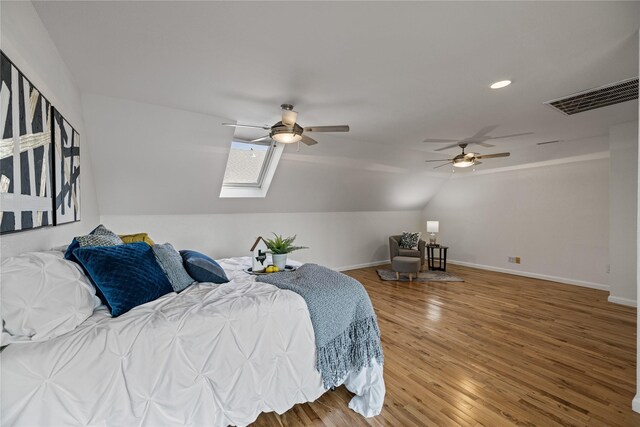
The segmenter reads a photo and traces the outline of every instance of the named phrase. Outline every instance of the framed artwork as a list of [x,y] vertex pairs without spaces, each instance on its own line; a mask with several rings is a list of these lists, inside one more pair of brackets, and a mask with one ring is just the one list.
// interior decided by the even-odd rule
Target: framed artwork
[[52,110],[52,133],[54,158],[53,162],[54,190],[53,206],[54,212],[53,220],[54,226],[81,220],[80,199],[80,138],[77,132],[54,106]]
[[51,104],[5,55],[0,50],[0,130],[2,134],[0,149],[0,234],[37,228],[53,224],[52,211],[52,155],[51,132]]

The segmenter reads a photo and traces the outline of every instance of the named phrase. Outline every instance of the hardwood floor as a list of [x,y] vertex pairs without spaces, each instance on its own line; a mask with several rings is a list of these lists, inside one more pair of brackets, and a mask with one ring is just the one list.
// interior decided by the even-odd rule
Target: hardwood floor
[[434,282],[428,283],[382,282],[375,270],[388,266],[348,271],[349,275],[359,280],[367,288],[378,317],[385,356],[385,378],[387,393],[383,412],[377,417],[363,418],[346,407],[352,395],[343,387],[326,393],[316,402],[298,405],[281,416],[274,413],[261,414],[254,426],[365,426],[369,425],[418,426],[478,425],[491,426],[525,425],[548,426],[557,425],[640,426],[640,415],[631,410],[631,401],[635,393],[636,308],[607,303],[607,292],[458,266],[449,266],[448,271],[464,278],[465,282]]

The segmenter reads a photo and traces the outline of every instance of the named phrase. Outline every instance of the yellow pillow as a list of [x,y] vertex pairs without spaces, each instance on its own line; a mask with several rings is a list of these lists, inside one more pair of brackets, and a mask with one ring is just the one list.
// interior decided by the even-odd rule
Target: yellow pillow
[[154,241],[149,237],[147,233],[136,233],[138,234],[120,235],[119,236],[123,241],[125,243],[145,242],[146,243],[150,246],[154,246]]

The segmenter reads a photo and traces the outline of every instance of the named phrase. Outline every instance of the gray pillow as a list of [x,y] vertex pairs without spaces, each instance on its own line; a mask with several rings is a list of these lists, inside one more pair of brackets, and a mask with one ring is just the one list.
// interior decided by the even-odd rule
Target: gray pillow
[[183,265],[183,260],[181,256],[170,243],[165,243],[163,244],[156,244],[152,246],[153,251],[159,264],[167,276],[175,292],[180,292],[195,282],[193,278],[188,274]]
[[89,235],[81,236],[77,236],[76,239],[80,247],[97,246],[114,246],[124,244],[124,243],[118,236],[114,234],[113,236],[108,234],[100,235],[93,235]]
[[78,236],[74,239],[76,239],[80,247],[97,246],[112,246],[119,245],[124,243],[120,237],[115,233],[105,227],[105,226],[101,224],[93,230],[90,234],[83,236]]
[[101,224],[93,230],[90,234],[93,235],[98,235],[115,237],[119,237],[117,234],[110,230],[105,227],[105,226]]

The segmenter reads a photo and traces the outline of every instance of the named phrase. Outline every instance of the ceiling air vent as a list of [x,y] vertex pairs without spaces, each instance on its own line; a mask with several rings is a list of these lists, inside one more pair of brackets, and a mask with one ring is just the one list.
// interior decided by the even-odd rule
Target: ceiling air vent
[[577,93],[561,98],[545,102],[545,103],[567,115],[571,115],[582,112],[615,104],[620,103],[638,98],[638,78],[636,77]]

